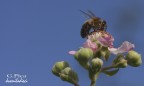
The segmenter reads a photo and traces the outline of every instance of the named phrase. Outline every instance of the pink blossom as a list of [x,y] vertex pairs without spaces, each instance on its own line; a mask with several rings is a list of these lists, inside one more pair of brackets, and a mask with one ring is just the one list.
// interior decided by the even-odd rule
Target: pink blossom
[[89,36],[88,38],[90,39],[94,39],[98,41],[102,46],[109,47],[113,47],[113,43],[114,39],[112,35],[111,36],[108,32],[100,31],[98,32],[96,32]]
[[77,54],[76,53],[76,51],[69,51],[68,54],[73,55]]
[[131,50],[135,47],[134,44],[131,43],[127,41],[124,41],[120,47],[118,48],[107,48],[109,49],[111,53],[116,54],[127,52]]
[[97,46],[96,43],[91,41],[92,40],[87,39],[85,43],[84,42],[83,47],[87,48],[91,48],[94,52],[97,50]]

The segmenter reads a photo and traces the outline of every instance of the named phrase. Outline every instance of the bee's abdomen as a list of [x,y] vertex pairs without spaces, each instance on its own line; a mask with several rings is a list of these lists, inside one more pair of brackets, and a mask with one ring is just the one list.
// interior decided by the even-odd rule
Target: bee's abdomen
[[83,24],[81,30],[81,37],[84,38],[88,35],[91,28],[91,25],[87,22]]

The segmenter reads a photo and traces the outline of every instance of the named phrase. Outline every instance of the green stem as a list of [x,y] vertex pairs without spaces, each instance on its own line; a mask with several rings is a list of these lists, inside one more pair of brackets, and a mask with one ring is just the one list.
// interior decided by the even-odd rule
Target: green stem
[[79,84],[75,84],[74,86],[81,86]]
[[90,86],[95,86],[96,85],[96,81],[91,81],[91,82]]
[[96,85],[96,81],[98,77],[99,73],[98,71],[96,74],[90,71],[89,72],[89,76],[91,80],[91,82],[90,86],[95,86]]

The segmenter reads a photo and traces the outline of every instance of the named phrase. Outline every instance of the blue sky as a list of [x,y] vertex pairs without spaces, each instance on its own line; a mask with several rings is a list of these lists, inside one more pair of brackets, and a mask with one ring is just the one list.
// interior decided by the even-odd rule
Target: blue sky
[[[144,46],[143,48],[144,41],[143,36],[144,28],[143,24],[144,2],[143,0],[136,0],[138,1],[132,0],[1,0],[0,3],[0,82],[2,86],[63,86],[73,86],[70,84],[62,81],[51,73],[51,68],[55,62],[64,60],[69,62],[72,67],[79,75],[80,80],[79,83],[82,86],[89,86],[90,80],[86,77],[88,77],[87,71],[80,67],[78,63],[74,59],[74,58],[66,53],[70,50],[76,50],[85,40],[80,37],[80,30],[82,25],[86,19],[82,15],[82,14],[79,10],[85,11],[89,9],[89,10],[93,11],[96,15],[106,20],[108,25],[107,31],[113,35],[115,39],[114,45],[117,47],[124,41],[127,40],[135,44],[136,48],[134,49],[143,55],[144,55]],[[137,68],[129,67],[125,69],[121,69],[117,75],[111,77],[101,74],[97,82],[97,86],[105,86],[109,85],[114,86],[143,86],[144,84],[143,79],[144,67],[143,65]],[[7,79],[7,74],[15,74],[15,73],[27,75],[28,83],[24,84],[11,84],[5,83],[6,77]],[[126,13],[127,17],[124,16]]]

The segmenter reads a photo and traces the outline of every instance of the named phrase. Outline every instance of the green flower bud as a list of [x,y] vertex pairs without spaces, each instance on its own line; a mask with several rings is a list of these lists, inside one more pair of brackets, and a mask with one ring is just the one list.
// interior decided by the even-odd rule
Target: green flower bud
[[52,73],[57,76],[59,77],[61,75],[59,75],[63,69],[66,69],[64,68],[69,67],[69,64],[68,63],[64,61],[59,61],[61,62],[56,62],[52,69]]
[[87,62],[93,55],[93,51],[89,48],[80,48],[76,53],[74,56],[76,60],[78,60],[79,62],[83,61],[81,62]]
[[99,58],[94,58],[93,60],[92,58],[91,65],[92,69],[95,73],[100,71],[101,68],[103,64],[103,61]]
[[80,65],[86,69],[88,69],[89,65],[88,63],[89,59],[93,57],[93,51],[89,48],[80,48],[76,53],[74,56],[77,61],[78,61]]
[[114,59],[113,64],[113,66],[114,64],[116,68],[125,68],[127,65],[127,60],[124,59],[124,55],[122,54],[118,54],[116,58]]
[[110,55],[110,52],[107,47],[102,47],[100,51],[101,56],[107,61]]
[[73,84],[77,84],[78,82],[78,78],[77,73],[73,71],[70,67],[68,67],[63,70],[62,71],[60,74],[60,76],[61,80],[66,81]]
[[131,52],[130,50],[126,56],[126,58],[128,65],[135,67],[140,66],[142,63],[141,55],[135,51],[132,50]]

